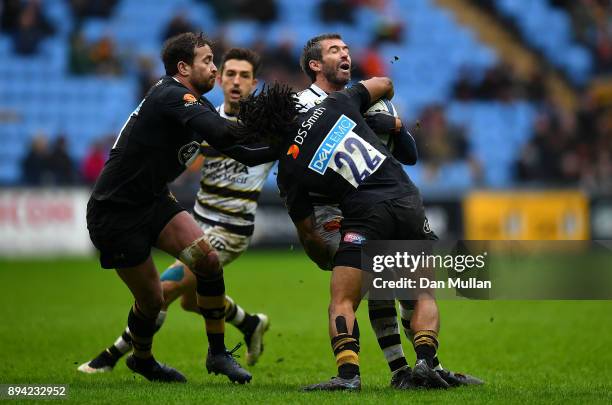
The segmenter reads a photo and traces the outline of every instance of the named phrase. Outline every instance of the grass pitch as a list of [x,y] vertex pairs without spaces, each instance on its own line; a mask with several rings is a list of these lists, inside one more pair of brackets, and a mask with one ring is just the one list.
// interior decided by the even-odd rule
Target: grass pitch
[[[403,402],[468,403],[612,403],[612,334],[612,301],[534,301],[530,302],[450,301],[440,302],[442,317],[440,357],[444,366],[455,371],[464,371],[487,380],[486,386],[437,391],[394,391],[388,387],[390,374],[370,328],[366,311],[360,308],[362,393],[301,393],[299,387],[334,376],[335,368],[327,333],[328,273],[317,270],[302,252],[248,252],[225,270],[228,293],[248,311],[268,313],[272,326],[265,339],[265,352],[258,365],[250,369],[255,377],[249,386],[231,385],[225,377],[205,374],[204,362],[207,345],[202,317],[183,312],[177,302],[170,310],[167,321],[155,340],[154,350],[158,359],[181,370],[190,381],[184,385],[151,384],[128,370],[122,360],[111,374],[85,375],[76,371],[76,367],[113,342],[124,327],[132,300],[128,291],[113,272],[100,270],[95,258],[40,261],[0,260],[0,384],[70,384],[68,401],[83,403],[330,403],[398,403]],[[241,339],[239,333],[229,324],[226,343],[230,347]],[[170,262],[169,257],[160,255],[155,260],[161,270]],[[410,362],[414,363],[414,352],[407,342],[404,347]]]

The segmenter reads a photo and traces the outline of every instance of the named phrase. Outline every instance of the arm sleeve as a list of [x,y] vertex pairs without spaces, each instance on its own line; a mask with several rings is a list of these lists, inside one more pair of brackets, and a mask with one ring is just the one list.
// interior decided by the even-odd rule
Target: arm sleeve
[[394,141],[395,145],[393,152],[393,156],[399,161],[403,164],[408,165],[413,165],[417,163],[418,157],[418,152],[415,140],[409,132],[402,126],[399,133],[395,137]]
[[365,113],[368,109],[371,103],[370,96],[368,91],[365,86],[361,83],[355,83],[352,87],[333,93],[328,97],[347,102],[360,111],[361,114]]
[[216,150],[248,166],[254,166],[276,160],[279,152],[267,144],[255,143],[242,145],[237,143],[236,132],[239,126],[223,118],[217,113],[211,105],[200,103],[193,94],[184,89],[177,87],[168,88],[166,93],[162,95],[160,103],[161,113],[171,117],[190,129],[195,133],[195,140],[200,143],[205,141]]
[[280,195],[288,211],[289,215],[294,223],[300,222],[311,215],[314,211],[313,207],[307,192],[302,189],[294,185],[290,185],[289,187],[285,187],[279,177],[277,178]]
[[196,116],[187,122],[187,126],[195,132],[198,142],[205,141],[216,150],[248,166],[254,166],[277,160],[279,155],[278,149],[263,143],[237,144],[235,134],[238,128],[236,124],[224,119],[215,112],[209,110],[208,112]]

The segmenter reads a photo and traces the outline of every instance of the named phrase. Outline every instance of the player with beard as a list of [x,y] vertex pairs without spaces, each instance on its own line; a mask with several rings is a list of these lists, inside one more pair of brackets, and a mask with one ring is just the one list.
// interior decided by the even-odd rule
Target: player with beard
[[[349,48],[344,42],[339,34],[330,33],[317,36],[309,40],[304,47],[300,62],[302,70],[308,75],[312,82],[310,87],[298,93],[302,114],[320,104],[330,93],[344,89],[351,79],[352,63]],[[411,370],[407,363],[402,347],[394,301],[368,300],[368,310],[370,322],[392,374],[390,386],[400,389],[412,388],[414,384]],[[403,164],[414,165],[418,157],[415,141],[402,125],[401,120],[383,113],[366,117],[366,122],[375,133],[388,133],[394,140],[393,156]],[[326,197],[310,193],[310,199],[314,206],[315,225],[317,232],[323,237],[333,255],[340,243],[340,224],[342,213],[337,204],[332,204]],[[419,307],[420,313],[415,314],[415,301],[400,300],[400,316],[405,335],[414,342],[414,336],[411,326],[411,318],[420,316],[424,313],[437,319],[439,315],[435,301],[423,302]],[[456,373],[443,369],[436,355],[431,364],[450,386],[478,384],[482,381],[468,375]]]
[[262,145],[236,145],[236,139],[241,127],[221,117],[204,95],[213,88],[217,73],[210,42],[200,34],[186,33],[170,38],[164,45],[161,55],[167,74],[153,86],[123,126],[113,146],[108,160],[95,186],[87,208],[87,225],[93,243],[100,252],[100,261],[103,268],[114,269],[133,294],[135,303],[129,312],[128,325],[133,352],[126,360],[128,367],[151,381],[184,382],[186,378],[176,370],[158,363],[152,355],[153,336],[157,328],[156,321],[164,304],[161,282],[150,253],[153,246],[172,255],[190,268],[196,276],[196,304],[204,318],[209,345],[206,366],[209,373],[226,375],[232,382],[247,383],[253,377],[235,361],[233,351],[227,351],[224,343],[225,317],[225,285],[219,256],[210,244],[200,226],[178,203],[169,191],[167,184],[175,179],[197,156],[201,142],[205,140],[217,150],[241,162],[252,166],[275,160],[279,152]]
[[[246,251],[253,233],[257,200],[273,163],[250,167],[220,153],[205,142],[201,145],[201,153],[205,156],[201,172],[200,189],[197,196],[193,214],[199,225],[218,255],[220,263],[223,269]],[[235,121],[239,108],[239,100],[251,94],[258,82],[256,78],[261,66],[260,57],[252,50],[241,48],[231,48],[222,58],[219,82],[224,93],[224,103],[216,108],[219,114],[230,121]],[[157,329],[161,328],[166,318],[168,307],[180,297],[181,307],[186,311],[199,313],[196,296],[196,278],[189,268],[177,260],[160,277],[163,293],[164,303],[156,321]],[[254,365],[263,351],[263,336],[270,324],[266,314],[250,314],[226,294],[226,307],[225,320],[238,328],[243,335],[247,347],[246,360],[248,365]],[[112,344],[93,359],[79,366],[78,370],[87,374],[110,372],[121,357],[132,349],[129,326]]]

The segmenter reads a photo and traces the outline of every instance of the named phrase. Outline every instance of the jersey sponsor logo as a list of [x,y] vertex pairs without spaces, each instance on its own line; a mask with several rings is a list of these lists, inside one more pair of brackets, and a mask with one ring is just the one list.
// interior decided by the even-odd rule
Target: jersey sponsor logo
[[294,142],[299,145],[302,145],[304,141],[308,134],[308,132],[317,121],[323,114],[326,109],[324,107],[320,107],[313,110],[312,114],[306,121],[302,122],[301,126],[298,130],[297,134],[294,139]]
[[343,242],[348,243],[360,245],[364,243],[366,240],[365,236],[355,232],[346,232],[343,237]]
[[294,144],[290,146],[287,152],[287,155],[290,155],[294,158],[292,159],[297,159],[298,156],[300,151],[299,152],[299,147],[296,145]]
[[332,155],[342,140],[356,125],[356,123],[345,115],[341,115],[320,144],[308,167],[323,176],[330,162]]
[[184,145],[179,149],[178,154],[178,159],[181,164],[185,166],[191,165],[196,158],[198,154],[200,145],[197,141],[193,141],[188,144]]

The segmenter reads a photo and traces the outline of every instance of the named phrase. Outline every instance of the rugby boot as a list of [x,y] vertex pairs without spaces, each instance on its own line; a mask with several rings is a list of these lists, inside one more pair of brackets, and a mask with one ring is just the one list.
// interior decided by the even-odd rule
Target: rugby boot
[[173,368],[157,362],[153,357],[146,359],[138,359],[132,354],[126,358],[126,364],[132,371],[141,375],[150,381],[157,382],[176,382],[185,383],[187,380],[180,372]]
[[239,363],[234,358],[239,356],[233,354],[242,346],[241,342],[230,351],[226,350],[220,353],[212,353],[209,348],[206,363],[206,368],[209,374],[213,373],[216,375],[221,374],[227,376],[231,382],[237,382],[240,384],[251,382],[252,376],[248,371],[241,367]]

